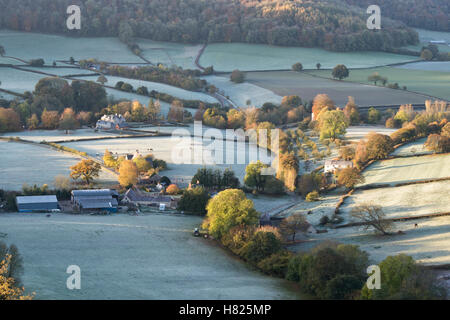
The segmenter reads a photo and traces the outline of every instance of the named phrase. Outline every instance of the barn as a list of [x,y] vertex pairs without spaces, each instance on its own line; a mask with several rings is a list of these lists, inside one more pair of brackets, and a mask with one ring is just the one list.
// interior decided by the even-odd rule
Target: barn
[[100,211],[117,212],[118,208],[118,195],[117,191],[109,189],[93,189],[91,190],[73,190],[71,194],[71,200],[74,206],[78,208],[81,211],[87,210],[90,211],[94,210],[96,211]]
[[50,211],[59,209],[58,202],[56,195],[44,195],[42,196],[20,196],[16,197],[16,204],[19,212],[24,212],[45,211]]

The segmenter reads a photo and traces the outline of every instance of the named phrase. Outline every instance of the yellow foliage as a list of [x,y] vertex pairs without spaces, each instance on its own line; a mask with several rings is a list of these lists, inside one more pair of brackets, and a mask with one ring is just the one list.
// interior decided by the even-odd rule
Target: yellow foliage
[[7,253],[6,259],[0,262],[0,300],[30,300],[34,298],[34,293],[30,295],[24,295],[24,288],[19,288],[14,285],[15,280],[7,276],[11,259],[11,255]]

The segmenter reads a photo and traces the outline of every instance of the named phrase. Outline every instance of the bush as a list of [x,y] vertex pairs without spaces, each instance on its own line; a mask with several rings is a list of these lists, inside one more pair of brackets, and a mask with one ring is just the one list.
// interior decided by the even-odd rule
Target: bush
[[175,195],[179,193],[180,191],[180,190],[176,184],[173,184],[169,185],[166,189],[166,193],[170,195]]
[[312,202],[317,201],[320,199],[320,196],[318,192],[317,191],[313,191],[309,193],[308,193],[306,197],[306,201],[308,202]]
[[275,253],[268,257],[260,261],[257,266],[260,270],[266,274],[282,278],[285,278],[287,273],[288,267],[289,262],[293,255],[290,251],[285,250]]
[[325,215],[321,217],[319,224],[323,226],[329,223],[330,222],[330,218],[326,215]]
[[281,241],[277,238],[275,234],[271,232],[257,231],[246,245],[241,249],[242,256],[245,260],[255,265],[262,260],[268,257],[277,252],[281,249]]
[[297,71],[298,72],[303,70],[303,65],[299,62],[296,63],[292,65],[292,69],[293,71]]
[[240,83],[244,82],[245,78],[245,74],[238,70],[234,70],[231,75],[230,78],[231,81],[236,83]]
[[210,197],[207,191],[202,187],[198,187],[193,189],[185,190],[178,204],[178,210],[183,211],[187,213],[201,215],[206,215],[206,207]]

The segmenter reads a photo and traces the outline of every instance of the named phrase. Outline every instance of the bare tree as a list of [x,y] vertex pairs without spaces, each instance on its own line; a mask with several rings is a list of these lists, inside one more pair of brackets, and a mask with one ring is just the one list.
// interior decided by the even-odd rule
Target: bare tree
[[375,205],[371,204],[362,204],[352,209],[352,216],[361,222],[365,230],[366,230],[372,227],[377,231],[384,235],[388,235],[393,228],[393,224],[392,220],[386,219],[385,214],[380,206]]
[[280,224],[280,229],[283,235],[288,236],[292,236],[292,241],[295,241],[295,237],[298,232],[306,232],[310,225],[309,224],[304,216],[300,214],[294,214],[282,220]]

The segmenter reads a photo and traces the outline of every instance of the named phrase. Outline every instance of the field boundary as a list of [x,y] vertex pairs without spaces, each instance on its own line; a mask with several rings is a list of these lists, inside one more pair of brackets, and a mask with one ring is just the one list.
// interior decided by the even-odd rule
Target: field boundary
[[[443,213],[437,213],[420,215],[408,217],[401,217],[386,219],[384,220],[393,222],[404,221],[415,220],[440,217],[446,216],[450,216],[450,212],[445,212]],[[349,227],[359,226],[370,225],[369,223],[363,222],[351,222],[353,223],[349,223],[341,225],[335,226],[334,229],[339,229]]]

